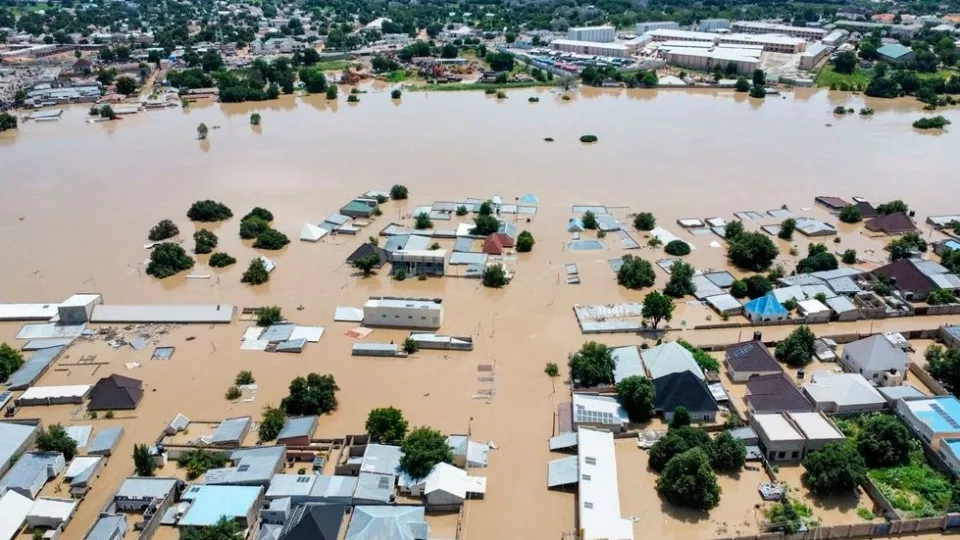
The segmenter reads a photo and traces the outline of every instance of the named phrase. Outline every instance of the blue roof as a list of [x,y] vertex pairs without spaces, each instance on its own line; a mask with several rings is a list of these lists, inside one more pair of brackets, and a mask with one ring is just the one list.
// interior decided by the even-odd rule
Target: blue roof
[[890,58],[897,59],[913,52],[911,49],[900,44],[886,44],[877,49],[877,54]]
[[771,292],[764,296],[753,300],[744,305],[744,309],[749,312],[755,313],[766,316],[785,315],[789,312],[776,298],[774,294]]
[[225,516],[229,518],[246,518],[258,501],[259,496],[263,488],[259,486],[233,486],[193,485],[183,494],[182,499],[193,501],[183,518],[179,521],[178,526],[207,526],[215,524],[221,517]]
[[960,439],[953,438],[951,439],[944,439],[941,444],[945,444],[955,456],[960,456]]
[[943,242],[943,246],[947,249],[951,250],[956,249],[960,249],[960,242],[957,241],[952,239],[950,239]]
[[935,433],[955,433],[960,432],[960,402],[954,396],[942,396],[934,398],[906,401],[908,407],[915,416],[930,428]]
[[38,428],[34,425],[30,425],[0,422],[0,468],[4,468],[15,453],[22,451],[22,447]]
[[10,390],[23,390],[34,384],[38,378],[43,374],[64,349],[66,347],[58,346],[39,350],[33,353],[16,372],[10,375],[7,382]]

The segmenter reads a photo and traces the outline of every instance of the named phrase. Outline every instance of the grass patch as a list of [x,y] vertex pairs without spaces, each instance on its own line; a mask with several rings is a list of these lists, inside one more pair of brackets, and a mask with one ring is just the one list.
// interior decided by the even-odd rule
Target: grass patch
[[855,85],[865,88],[872,78],[872,73],[857,66],[853,74],[845,74],[837,73],[832,65],[827,65],[822,68],[817,77],[815,82],[817,87],[829,87],[840,84]]
[[870,510],[865,507],[859,507],[856,512],[858,516],[862,519],[866,521],[872,521],[875,517],[871,510]]
[[867,474],[877,485],[880,490],[890,501],[896,509],[906,512],[910,518],[930,517],[942,515],[952,506],[953,486],[949,479],[928,464],[922,450],[918,449],[911,452],[909,464],[896,467],[870,470]]
[[400,69],[389,72],[383,79],[388,82],[395,83],[401,82],[406,80],[408,76],[406,70]]
[[311,67],[325,71],[340,71],[344,70],[353,64],[353,62],[346,60],[334,60],[336,61],[319,62]]
[[475,91],[496,90],[508,88],[525,88],[545,86],[553,86],[553,83],[548,82],[528,81],[530,82],[509,82],[500,84],[492,83],[459,83],[437,84],[428,84],[412,85],[407,88],[408,91]]

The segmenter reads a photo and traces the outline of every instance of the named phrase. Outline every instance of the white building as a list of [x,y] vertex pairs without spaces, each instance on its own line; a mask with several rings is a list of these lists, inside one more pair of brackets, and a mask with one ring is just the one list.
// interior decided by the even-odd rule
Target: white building
[[443,311],[442,301],[438,299],[427,299],[384,297],[372,297],[365,304],[363,310],[363,325],[370,327],[380,327],[430,329],[437,329],[442,325]]
[[654,42],[679,41],[703,41],[712,43],[716,43],[719,36],[718,34],[691,31],[667,28],[669,29],[658,29],[650,31],[649,34]]
[[572,412],[574,427],[588,427],[592,429],[616,432],[622,432],[628,423],[629,419],[626,411],[615,397],[603,396],[592,394],[574,393],[572,400]]
[[578,431],[578,464],[579,470],[578,493],[578,526],[581,532],[580,540],[634,540],[633,523],[621,516],[615,446],[611,433],[581,427]]
[[604,43],[614,42],[615,37],[615,28],[612,26],[593,26],[591,27],[577,27],[569,28],[567,36],[569,40],[578,41]]
[[845,373],[837,373],[830,371],[818,371],[811,375],[811,381],[802,385],[802,391],[814,404],[817,410],[832,414],[853,414],[883,410],[886,406],[886,400],[861,374]]
[[823,38],[822,43],[829,47],[837,47],[842,44],[846,42],[849,32],[845,30],[840,29],[836,29]]
[[823,449],[827,444],[844,440],[844,436],[821,412],[790,412],[784,413],[755,414],[751,416],[751,425],[756,431],[760,440],[760,446],[769,461],[798,461],[804,459],[809,452]]
[[78,500],[71,499],[49,498],[38,498],[25,518],[26,524],[32,528],[43,528],[54,529],[65,526],[71,519],[79,503]]
[[679,29],[679,23],[672,21],[660,21],[656,22],[645,22],[636,24],[636,34],[641,35],[655,30],[674,29]]
[[778,34],[810,40],[821,40],[827,35],[827,31],[820,28],[791,26],[787,25],[766,23],[750,21],[737,21],[732,24],[733,31],[751,34]]
[[954,438],[944,439],[939,446],[938,453],[950,468],[956,475],[960,475],[960,439]]
[[761,51],[757,49],[739,49],[720,47],[713,48],[689,47],[671,47],[660,54],[667,63],[680,67],[705,71],[713,70],[713,66],[718,65],[722,68],[732,64],[737,67],[737,72],[741,74],[750,74],[758,67]]
[[469,476],[464,470],[446,463],[438,463],[424,480],[423,485],[423,496],[428,507],[453,507],[462,505],[466,498],[482,498],[486,490],[486,478]]
[[720,36],[718,42],[723,45],[745,46],[754,45],[762,45],[764,52],[774,52],[792,54],[803,52],[806,48],[806,43],[803,39],[795,37],[773,34],[761,34],[757,35],[740,33],[742,34],[732,34]]
[[800,69],[810,70],[814,69],[818,64],[832,52],[833,48],[821,43],[816,43],[811,45],[801,54],[800,63]]
[[550,45],[552,49],[560,51],[569,52],[585,55],[614,57],[623,58],[629,56],[628,47],[622,44],[570,40],[568,39],[553,40]]
[[730,20],[726,19],[712,18],[714,19],[704,19],[698,22],[698,30],[702,32],[706,32],[729,29],[730,25]]

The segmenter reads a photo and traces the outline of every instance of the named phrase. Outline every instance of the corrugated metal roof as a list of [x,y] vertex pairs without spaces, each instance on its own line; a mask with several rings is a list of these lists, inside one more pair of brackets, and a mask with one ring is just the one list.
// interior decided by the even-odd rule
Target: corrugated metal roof
[[100,323],[228,323],[233,319],[234,306],[229,304],[215,305],[106,305],[100,304],[95,307],[90,321]]
[[63,351],[65,347],[53,347],[39,350],[29,356],[22,366],[8,378],[7,384],[11,390],[21,390],[30,386],[48,369],[51,364]]
[[357,482],[354,494],[354,499],[363,502],[375,501],[386,503],[390,502],[393,492],[393,488],[396,482],[396,476],[392,474],[381,474],[361,472],[357,478]]
[[251,417],[247,416],[243,417],[231,418],[222,421],[212,436],[211,443],[215,444],[220,443],[226,443],[233,442],[240,443],[243,435],[248,428],[251,422]]
[[116,446],[125,431],[121,426],[116,426],[98,430],[92,441],[88,444],[87,453],[93,455],[98,454],[109,455]]
[[287,419],[281,431],[276,438],[279,440],[294,437],[312,436],[318,419],[318,416],[303,416],[299,417],[292,417]]

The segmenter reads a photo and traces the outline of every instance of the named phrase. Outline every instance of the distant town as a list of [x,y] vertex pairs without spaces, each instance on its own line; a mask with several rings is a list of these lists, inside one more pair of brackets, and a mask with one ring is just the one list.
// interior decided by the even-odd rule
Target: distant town
[[[187,106],[196,100],[263,101],[294,93],[318,93],[337,100],[338,86],[350,91],[349,101],[359,102],[357,85],[375,78],[397,86],[392,98],[399,99],[404,90],[483,90],[493,94],[514,87],[556,86],[568,91],[578,84],[602,87],[679,88],[722,88],[746,93],[756,100],[785,88],[818,86],[835,90],[862,92],[877,99],[913,95],[930,110],[953,104],[960,88],[957,70],[960,16],[946,11],[929,13],[909,3],[873,7],[832,5],[793,12],[781,5],[751,13],[757,20],[697,16],[698,12],[668,11],[673,18],[625,24],[628,19],[618,13],[598,13],[582,22],[608,21],[604,24],[578,26],[561,20],[508,23],[517,15],[479,4],[476,11],[448,12],[441,22],[424,23],[427,17],[374,16],[376,10],[351,13],[297,4],[239,4],[224,2],[181,2],[152,6],[129,4],[13,4],[0,10],[0,104],[26,112],[5,116],[2,129],[14,128],[17,120],[57,121],[60,105],[91,103],[91,121],[106,121],[145,110]],[[657,16],[652,5],[643,16]]]

